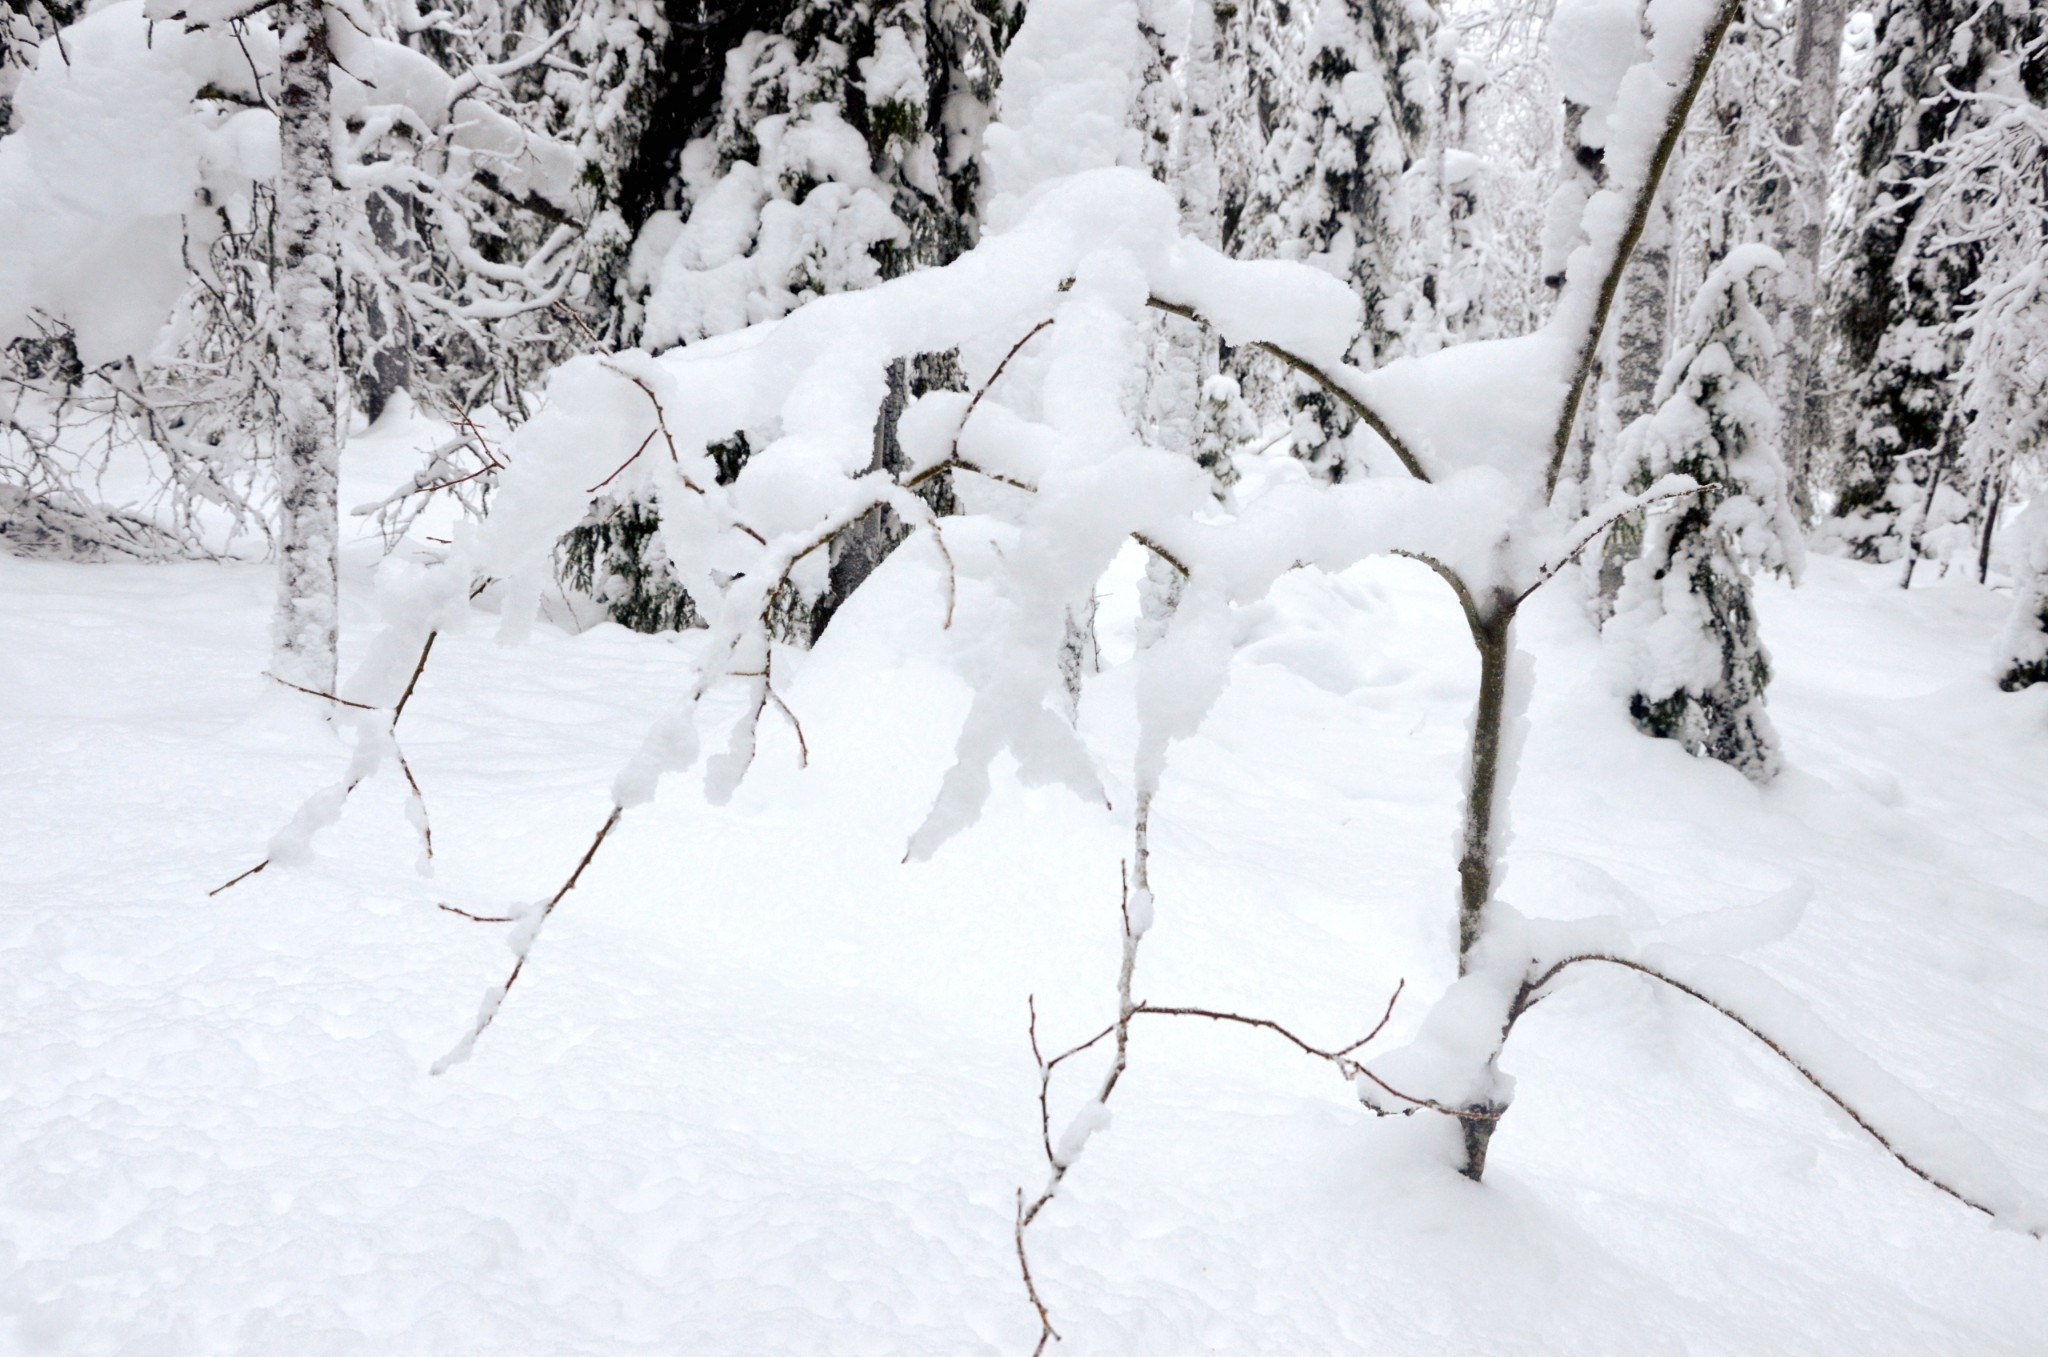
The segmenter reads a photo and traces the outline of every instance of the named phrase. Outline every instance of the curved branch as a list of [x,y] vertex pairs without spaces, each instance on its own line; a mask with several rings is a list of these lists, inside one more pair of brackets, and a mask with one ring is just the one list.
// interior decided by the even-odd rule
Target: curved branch
[[[1419,457],[1375,409],[1336,381],[1332,375],[1307,359],[1277,344],[1255,339],[1248,346],[1268,354],[1325,389],[1387,443],[1403,466],[1414,479],[1427,483],[1432,479]],[[1191,321],[1210,329],[1216,328],[1212,322],[1191,307],[1152,296],[1146,302],[1150,307]]]
[[1621,280],[1646,228],[1655,197],[1687,123],[1689,115],[1730,26],[1743,6],[1743,0],[1723,0],[1695,57],[1694,64],[1669,113],[1633,203],[1627,223],[1601,281],[1596,304],[1575,352],[1570,387],[1553,434],[1551,457],[1545,480],[1545,500],[1554,494],[1602,333],[1620,290]]
[[1447,563],[1428,553],[1397,549],[1390,554],[1419,562],[1443,579],[1454,592],[1476,642],[1482,642],[1486,625],[1476,599],[1461,577]]
[[1585,953],[1562,958],[1534,980],[1526,983],[1510,1012],[1508,1031],[1539,996],[1546,985],[1569,966],[1582,962],[1600,962],[1626,969],[1660,982],[1704,1004],[1748,1032],[1837,1107],[1911,1173],[1961,1203],[1994,1219],[1999,1213],[1972,1198],[1913,1161],[1859,1111],[1778,1042],[1745,1017],[1691,985],[1640,961],[1599,953]]

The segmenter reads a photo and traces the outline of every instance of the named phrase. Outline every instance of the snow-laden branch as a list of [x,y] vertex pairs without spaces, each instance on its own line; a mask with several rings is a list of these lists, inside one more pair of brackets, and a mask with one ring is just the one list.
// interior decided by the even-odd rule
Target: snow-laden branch
[[[1554,493],[1603,333],[1620,291],[1622,280],[1647,227],[1655,199],[1695,103],[1729,29],[1743,7],[1743,0],[1665,0],[1652,6],[1651,60],[1630,71],[1611,125],[1632,133],[1609,144],[1605,158],[1609,182],[1588,204],[1584,216],[1590,241],[1569,265],[1565,294],[1553,323],[1572,343],[1569,385],[1552,430],[1544,487],[1546,500]],[[1655,141],[1644,148],[1641,137],[1655,128]],[[1597,287],[1589,300],[1584,294],[1589,281]]]

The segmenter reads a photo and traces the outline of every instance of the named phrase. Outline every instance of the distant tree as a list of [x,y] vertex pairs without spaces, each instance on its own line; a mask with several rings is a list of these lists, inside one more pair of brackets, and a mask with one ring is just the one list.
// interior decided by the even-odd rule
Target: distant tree
[[[1445,72],[1437,50],[1441,19],[1433,6],[1418,0],[1376,6],[1360,0],[1320,0],[1315,5],[1257,5],[1243,53],[1254,63],[1277,63],[1278,70],[1248,69],[1240,87],[1270,135],[1263,145],[1246,148],[1257,159],[1237,176],[1245,182],[1240,202],[1226,209],[1225,244],[1235,255],[1308,261],[1353,285],[1364,303],[1364,328],[1350,356],[1366,368],[1439,345],[1441,271],[1413,265],[1436,261],[1448,231],[1441,152],[1444,103],[1434,86]],[[1254,398],[1263,405],[1284,404],[1293,423],[1295,453],[1333,480],[1350,473],[1343,446],[1356,424],[1354,414],[1309,381],[1260,366]]]
[[[1859,559],[1894,561],[1914,556],[1926,531],[1973,515],[1968,486],[1960,482],[1969,413],[1955,397],[1965,369],[1966,334],[1959,323],[1983,281],[1986,242],[1931,228],[1924,210],[1949,161],[1944,149],[1985,127],[2015,93],[2038,106],[2048,89],[2048,57],[2040,45],[2048,8],[2037,3],[1980,5],[1971,0],[1889,0],[1876,8],[1873,40],[1843,117],[1850,179],[1844,186],[1845,240],[1829,293],[1836,326],[1842,406],[1853,415],[1845,433],[1830,535]],[[2000,71],[2011,72],[2009,92],[1991,88]]]

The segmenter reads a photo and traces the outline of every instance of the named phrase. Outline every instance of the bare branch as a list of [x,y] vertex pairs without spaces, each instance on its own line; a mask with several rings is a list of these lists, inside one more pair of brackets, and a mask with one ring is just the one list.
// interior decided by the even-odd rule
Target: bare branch
[[489,916],[477,914],[442,902],[437,902],[437,909],[456,915],[474,922],[500,924],[518,922],[522,915]]
[[[517,947],[515,963],[501,986],[488,994],[476,1020],[462,1039],[431,1067],[430,1073],[437,1076],[468,1058],[476,1042],[492,1023],[504,1000],[518,980],[541,928],[558,904],[571,891],[623,814],[623,808],[615,803],[567,879],[541,908],[531,930]],[[441,906],[453,913],[466,913],[447,906]]]
[[438,635],[438,631],[430,631],[427,635],[418,659],[404,690],[393,709],[391,729],[395,730],[421,678]]
[[947,461],[954,462],[958,460],[960,437],[968,421],[979,405],[1019,352],[1038,334],[1055,323],[1053,318],[1049,317],[1040,321],[1014,344],[997,365],[989,377],[973,394],[951,441]]
[[274,674],[265,673],[264,676],[279,684],[310,696],[314,696],[342,706],[358,710],[371,711],[376,709],[370,705],[341,698],[335,694],[306,687],[284,679]]
[[[398,723],[420,680],[438,633],[430,630],[404,691],[394,706],[388,731],[395,733]],[[418,783],[394,739],[399,764],[414,797],[421,809],[421,832],[428,856],[432,857],[431,832],[427,825],[424,798]],[[206,897],[211,898],[263,871],[271,864],[271,859],[266,858],[209,891]],[[286,686],[363,710],[376,710],[363,704],[344,701],[330,694],[318,693],[287,682]],[[361,783],[359,779],[349,783],[343,793],[344,800]],[[266,675],[281,683],[286,682],[272,675]]]
[[1773,1038],[1741,1014],[1689,984],[1640,961],[1599,953],[1583,953],[1561,959],[1533,980],[1526,982],[1509,1014],[1508,1029],[1540,998],[1545,987],[1569,966],[1584,962],[1600,962],[1636,972],[1697,1000],[1749,1033],[1845,1114],[1906,1169],[1940,1191],[1980,1213],[1996,1218],[1998,1212],[1965,1194],[1907,1156],[1861,1112]]

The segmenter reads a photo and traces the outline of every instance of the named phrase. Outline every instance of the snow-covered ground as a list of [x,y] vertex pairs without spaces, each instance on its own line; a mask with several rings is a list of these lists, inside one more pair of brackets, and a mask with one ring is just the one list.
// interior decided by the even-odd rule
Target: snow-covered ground
[[[631,815],[541,936],[528,969],[469,1064],[427,1075],[509,964],[504,927],[464,922],[436,902],[491,914],[554,889],[603,817],[610,778],[678,683],[680,640],[602,627],[501,648],[485,626],[442,640],[400,732],[429,803],[439,859],[425,880],[395,778],[366,782],[309,866],[272,869],[212,899],[307,794],[341,776],[346,746],[306,700],[261,679],[271,573],[260,565],[0,567],[0,1352],[79,1354],[1027,1354],[1038,1333],[1011,1246],[1014,1194],[1043,1182],[1026,996],[1049,1046],[1092,1034],[1113,1011],[1121,816],[1002,780],[982,822],[922,867],[898,863],[945,766],[967,694],[942,657],[972,636],[973,595],[947,638],[936,558],[914,542],[844,611],[822,649],[776,667],[812,757],[771,717],[754,774],[724,809],[680,777]],[[1376,1121],[1328,1069],[1259,1034],[1176,1020],[1139,1024],[1113,1116],[1032,1233],[1033,1268],[1070,1353],[1979,1354],[2048,1352],[2048,1245],[2002,1230],[1915,1179],[1752,1040],[1693,1002],[1615,972],[1583,975],[1518,1026],[1505,1063],[1520,1082],[1481,1187],[1443,1169],[1426,1119]],[[1813,884],[1802,926],[1754,958],[1879,1061],[1971,1125],[2029,1187],[2048,1191],[2048,690],[1999,695],[1985,674],[2004,599],[1953,579],[1901,594],[1891,572],[1817,559],[1804,588],[1764,587],[1761,605],[1790,772],[1770,791],[1632,731],[1566,586],[1524,612],[1539,679],[1506,890],[1524,913],[1665,919]],[[1140,996],[1259,1013],[1334,1043],[1362,1034],[1404,977],[1391,1043],[1451,979],[1456,763],[1474,683],[1470,648],[1446,591],[1420,567],[1395,562],[1287,581],[1246,629],[1231,688],[1201,737],[1177,750],[1155,813],[1157,920],[1139,963]],[[1111,674],[1087,696],[1083,726],[1105,750],[1129,745],[1129,691]],[[350,636],[367,635],[370,543],[352,548]],[[1105,647],[1129,651],[1129,596],[1106,602]]]

